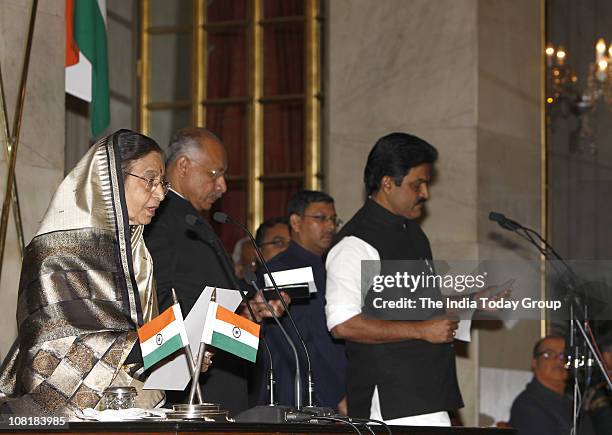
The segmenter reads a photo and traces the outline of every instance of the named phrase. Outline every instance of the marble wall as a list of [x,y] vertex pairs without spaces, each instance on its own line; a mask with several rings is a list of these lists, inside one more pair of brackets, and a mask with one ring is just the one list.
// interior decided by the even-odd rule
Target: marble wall
[[[17,182],[26,244],[30,241],[37,229],[53,193],[63,178],[64,168],[64,96],[65,2],[61,0],[39,1],[33,42],[17,162]],[[10,125],[12,125],[18,94],[32,1],[18,0],[3,0],[0,4],[0,64]],[[4,315],[0,317],[0,357],[4,357],[16,334],[15,309],[21,261],[15,229],[11,212],[0,285],[0,301]],[[7,157],[3,141],[0,153],[0,187],[4,193],[7,169]]]
[[[439,149],[440,156],[423,226],[431,241],[435,256],[440,259],[535,258],[529,249],[520,243],[500,244],[498,239],[513,236],[499,233],[487,217],[491,209],[499,210],[535,228],[540,227],[540,34],[540,3],[529,0],[422,0],[373,2],[369,0],[335,0],[328,3],[327,17],[325,146],[326,188],[336,200],[336,208],[343,219],[349,219],[364,200],[363,169],[368,152],[378,137],[393,131],[405,131],[421,136]],[[472,344],[457,346],[459,378],[466,406],[461,415],[465,424],[488,424],[487,418],[480,419],[480,395],[493,391],[487,377],[480,377],[480,367],[507,367],[529,370],[529,358],[522,353],[539,335],[539,322],[516,325],[521,334],[496,330],[474,330]],[[507,347],[491,349],[490,344],[495,340]],[[513,345],[518,351],[508,352]]]

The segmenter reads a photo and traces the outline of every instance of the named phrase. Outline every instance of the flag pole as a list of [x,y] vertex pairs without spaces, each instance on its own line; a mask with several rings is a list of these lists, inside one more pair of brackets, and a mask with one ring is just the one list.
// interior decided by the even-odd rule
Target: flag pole
[[[188,363],[190,374],[193,377],[196,367],[194,364],[194,360],[190,345],[188,343],[184,348],[184,350]],[[200,385],[198,382],[196,392],[198,400],[201,405],[203,402],[203,397]],[[172,296],[174,304],[179,304],[177,296],[174,288],[172,288]]]
[[[199,380],[200,370],[194,370],[192,374],[192,381],[188,404],[193,404],[195,393],[199,384]],[[199,368],[201,367],[206,349],[206,344],[204,341],[200,341],[200,344],[196,362],[195,365]],[[211,294],[210,302],[216,302],[216,287]],[[210,321],[207,318],[206,321]]]
[[[173,410],[167,413],[166,417],[170,419],[198,420],[202,421],[231,422],[235,421],[230,416],[228,411],[221,408],[220,404],[212,403],[203,403],[193,404],[195,393],[199,384],[200,369],[206,350],[206,343],[201,341],[196,363],[196,368],[193,373],[189,399],[186,404],[175,404],[172,406]],[[210,302],[216,302],[216,287],[211,294]]]

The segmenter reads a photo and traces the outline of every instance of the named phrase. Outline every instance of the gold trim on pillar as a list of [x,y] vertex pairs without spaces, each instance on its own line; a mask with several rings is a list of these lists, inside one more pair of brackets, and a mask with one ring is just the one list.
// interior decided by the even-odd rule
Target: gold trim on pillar
[[249,122],[249,135],[248,158],[249,163],[248,174],[248,225],[251,231],[255,231],[263,220],[263,184],[260,178],[263,172],[263,106],[260,100],[263,94],[263,29],[261,23],[263,12],[263,0],[254,0],[250,3],[252,10],[250,25],[250,45],[251,49],[249,60],[251,74],[250,79]]
[[[12,150],[11,134],[10,133],[8,117],[8,111],[6,105],[6,100],[4,90],[4,86],[1,69],[0,67],[0,109],[2,112],[0,124],[3,124],[0,128],[2,132],[2,142],[4,142],[6,146],[6,157],[8,163]],[[12,181],[13,185],[11,201],[12,201],[13,218],[16,224],[16,228],[21,259],[24,253],[25,245],[23,229],[17,185],[16,175],[14,173]]]
[[305,0],[305,67],[304,124],[305,135],[304,150],[305,155],[304,188],[312,190],[320,190],[321,183],[320,162],[320,88],[320,39],[319,16],[319,0]]
[[8,139],[11,146],[9,155],[8,170],[6,177],[6,185],[5,193],[0,220],[0,277],[2,271],[8,226],[8,216],[11,206],[12,201],[15,201],[16,185],[15,180],[17,155],[23,116],[23,111],[26,97],[27,83],[37,12],[38,0],[33,0],[31,9],[28,33],[25,50],[20,81],[18,98],[13,119],[13,126],[10,138]]
[[[548,241],[550,236],[548,221],[549,216],[548,173],[548,157],[547,134],[546,111],[546,61],[545,57],[546,37],[546,0],[540,0],[540,107],[540,143],[541,165],[541,224],[541,232]],[[546,290],[547,286],[546,277],[547,271],[545,257],[541,255],[541,260],[543,264],[542,270],[541,289],[541,299],[545,300],[547,294]],[[540,326],[540,333],[542,337],[547,336],[549,320],[546,316],[546,310],[543,308]]]
[[195,126],[205,126],[205,110],[204,101],[206,97],[206,72],[207,68],[206,41],[206,32],[204,27],[206,22],[206,7],[203,0],[194,0],[193,31],[192,82],[193,86],[192,115],[193,122]]
[[142,133],[146,135],[150,134],[150,122],[148,105],[150,101],[150,49],[149,45],[150,9],[150,0],[140,0],[140,7],[141,28],[140,41],[140,58],[138,62],[138,71],[140,87],[139,91],[139,128]]

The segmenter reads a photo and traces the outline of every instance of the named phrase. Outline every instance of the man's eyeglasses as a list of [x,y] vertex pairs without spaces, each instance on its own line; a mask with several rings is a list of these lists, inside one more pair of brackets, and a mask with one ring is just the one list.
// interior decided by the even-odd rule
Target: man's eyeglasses
[[126,175],[130,175],[145,181],[145,190],[148,192],[152,192],[156,190],[159,185],[161,185],[164,195],[167,194],[170,187],[170,183],[164,179],[158,180],[154,178],[148,178],[137,175],[129,172],[125,172]]
[[206,169],[207,172],[210,178],[214,181],[216,181],[222,177],[224,177],[226,175],[225,170]]
[[283,248],[283,249],[289,245],[289,240],[288,240],[284,238],[274,238],[273,240],[266,242],[261,243],[259,246],[262,247],[268,245],[273,245],[278,248]]
[[547,360],[554,359],[556,359],[564,361],[567,359],[567,354],[563,352],[547,351],[549,350],[545,351],[539,352],[535,354],[536,358],[541,357]]
[[314,215],[307,215],[305,214],[301,217],[306,217],[314,219],[318,221],[319,223],[324,224],[329,221],[330,222],[334,224],[334,226],[339,227],[343,224],[343,221],[336,216]]
[[204,168],[208,176],[214,181],[216,181],[222,177],[226,176],[226,169],[211,169],[204,167],[204,164],[196,160],[191,160],[191,162]]

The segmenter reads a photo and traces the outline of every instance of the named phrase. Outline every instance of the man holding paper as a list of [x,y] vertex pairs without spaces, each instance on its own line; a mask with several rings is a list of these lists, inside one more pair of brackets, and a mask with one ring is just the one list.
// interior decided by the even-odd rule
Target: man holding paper
[[415,321],[383,319],[366,316],[368,306],[362,302],[361,268],[364,260],[415,260],[427,264],[433,259],[429,241],[419,224],[429,192],[432,167],[437,158],[437,150],[420,138],[404,133],[392,133],[378,140],[368,156],[364,177],[368,198],[363,206],[338,234],[338,242],[329,252],[326,263],[327,271],[326,315],[328,327],[334,337],[345,339],[348,358],[347,381],[348,408],[350,416],[376,419],[399,425],[450,426],[448,411],[460,408],[463,404],[457,381],[453,343],[458,322],[454,320],[434,317]]
[[[295,194],[288,203],[288,212],[290,227],[290,242],[287,250],[275,256],[268,264],[271,272],[307,267],[311,267],[317,289],[306,300],[292,299],[290,311],[305,341],[310,355],[314,380],[315,404],[337,409],[346,415],[345,386],[346,360],[343,343],[333,338],[326,329],[324,305],[325,301],[326,280],[323,256],[332,243],[333,237],[340,222],[335,211],[333,198],[323,192],[313,191],[302,191]],[[294,406],[294,383],[295,359],[276,324],[269,324],[266,330],[266,335],[272,354],[277,387],[276,391],[279,404]],[[298,338],[286,318],[282,320],[288,332],[297,344]],[[306,359],[299,350],[302,375],[306,375]],[[307,381],[304,376],[303,384],[307,389]]]

